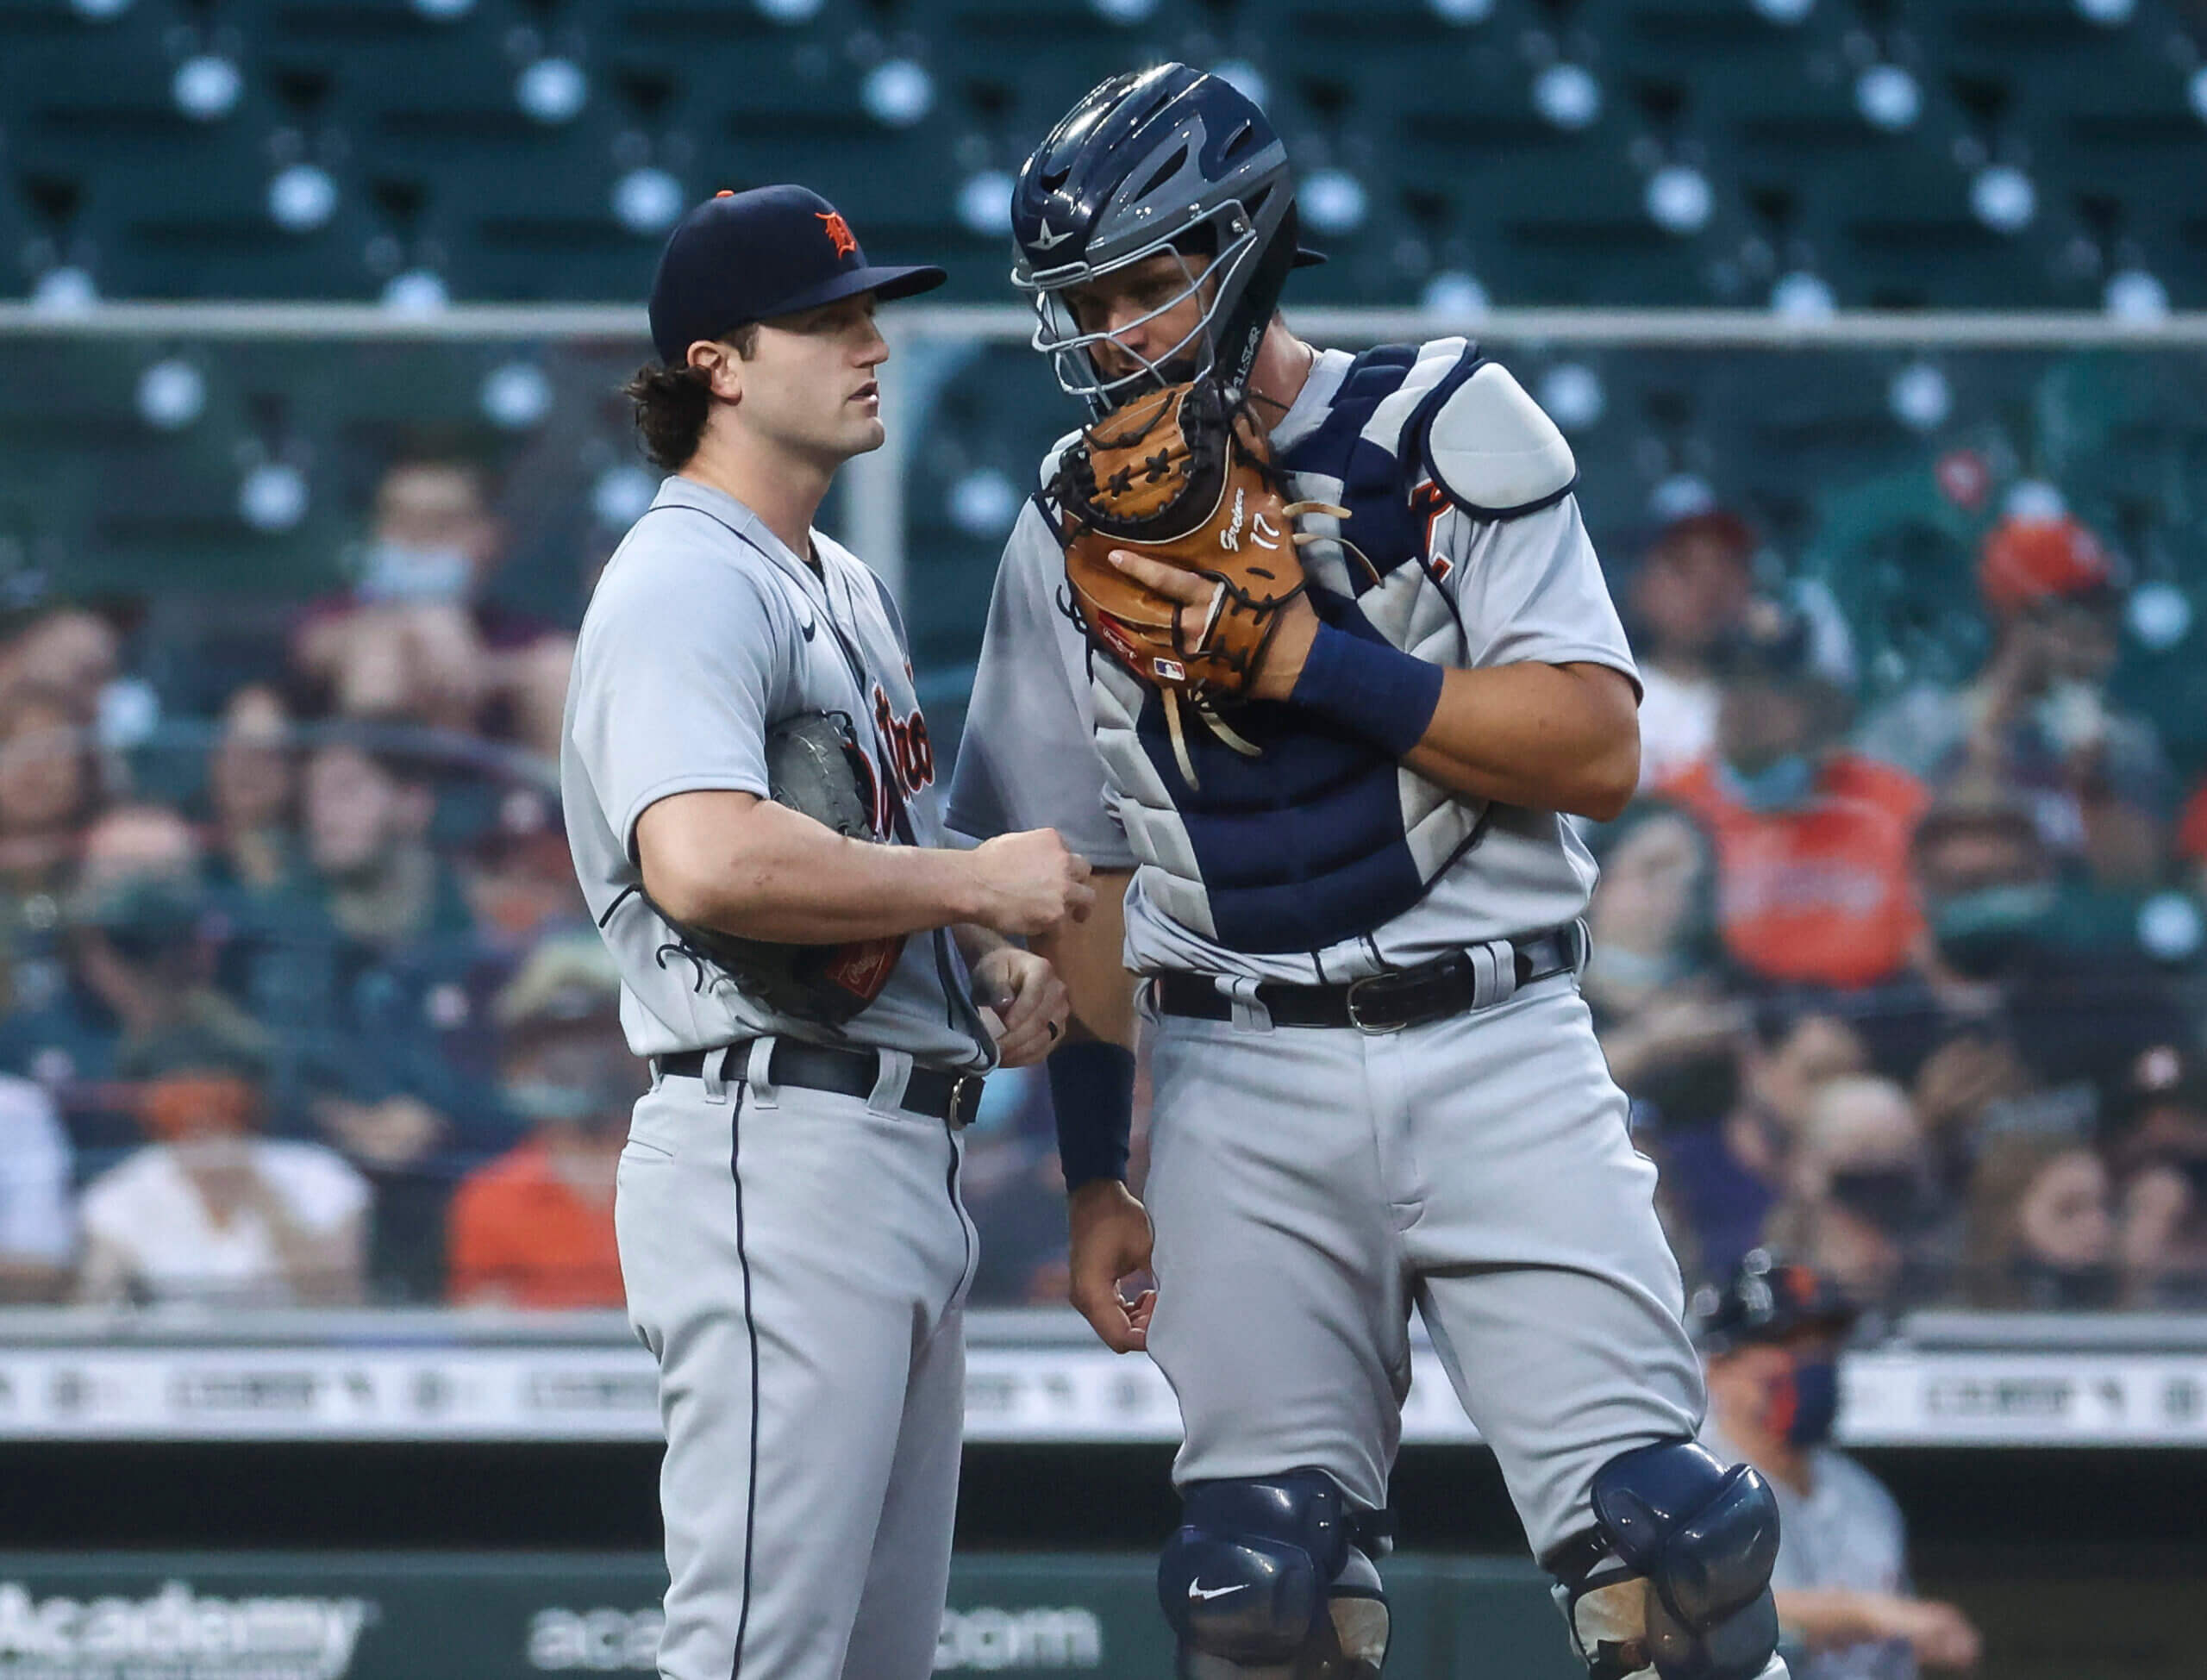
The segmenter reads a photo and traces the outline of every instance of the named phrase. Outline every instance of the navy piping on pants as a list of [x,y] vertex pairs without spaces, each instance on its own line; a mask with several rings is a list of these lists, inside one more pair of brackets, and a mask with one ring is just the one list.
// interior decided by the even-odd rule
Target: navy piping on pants
[[742,1580],[742,1600],[731,1669],[731,1680],[740,1680],[751,1602],[759,1459],[760,1406],[759,1339],[753,1308],[752,1281],[745,1241],[743,1190],[740,1165],[741,1117],[745,1091],[740,1085],[732,1094],[731,1175],[734,1183],[737,1251],[742,1281],[742,1308],[750,1353],[750,1431]]

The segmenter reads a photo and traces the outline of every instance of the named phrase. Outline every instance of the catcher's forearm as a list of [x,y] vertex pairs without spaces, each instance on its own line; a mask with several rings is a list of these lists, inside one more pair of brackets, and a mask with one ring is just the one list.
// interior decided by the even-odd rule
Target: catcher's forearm
[[1047,958],[1067,988],[1072,1010],[1066,1041],[1046,1062],[1060,1160],[1069,1194],[1097,1181],[1123,1181],[1128,1171],[1135,1065],[1134,996],[1136,978],[1123,967],[1124,900],[1131,871],[1097,871],[1091,878],[1097,897],[1086,922],[1067,923],[1033,941],[1035,950]]
[[1073,1038],[1091,1038],[1132,1050],[1135,1038],[1134,997],[1136,978],[1124,968],[1124,900],[1132,873],[1129,870],[1097,870],[1090,879],[1097,901],[1085,921],[1067,921],[1029,941],[1033,950],[1050,962],[1068,990]]
[[646,892],[662,911],[678,921],[757,940],[794,944],[834,944],[903,934],[978,918],[985,908],[981,885],[967,854],[943,849],[876,844],[845,838],[799,812],[747,794],[680,795],[647,809],[638,825],[638,846]]
[[1085,1039],[1060,1047],[1045,1063],[1062,1171],[1068,1195],[1097,1180],[1124,1182],[1129,1160],[1135,1061],[1131,1052],[1117,1045]]
[[1605,821],[1621,813],[1638,783],[1640,747],[1635,696],[1629,679],[1606,665],[1525,664],[1447,671],[1438,704],[1423,736],[1404,759],[1411,768],[1454,791],[1520,808],[1569,813]]

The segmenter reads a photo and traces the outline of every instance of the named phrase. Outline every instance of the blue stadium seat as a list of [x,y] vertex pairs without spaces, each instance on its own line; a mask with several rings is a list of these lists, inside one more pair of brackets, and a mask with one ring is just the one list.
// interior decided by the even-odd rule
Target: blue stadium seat
[[[131,297],[365,298],[374,296],[375,278],[367,264],[367,247],[378,228],[359,183],[340,163],[324,168],[311,154],[288,162],[269,158],[267,146],[245,143],[242,137],[191,136],[190,141],[129,157],[111,155],[87,177],[79,222],[99,253],[96,267],[104,293]],[[316,219],[288,229],[276,220],[276,204],[285,198],[317,204]]]

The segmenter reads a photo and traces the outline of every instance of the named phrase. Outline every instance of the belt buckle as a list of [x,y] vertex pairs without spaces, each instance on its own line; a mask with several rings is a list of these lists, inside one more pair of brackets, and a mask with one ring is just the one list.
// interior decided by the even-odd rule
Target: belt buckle
[[971,1123],[971,1117],[961,1115],[966,1087],[971,1084],[978,1090],[985,1076],[966,1072],[959,1072],[953,1075],[945,1119],[953,1127],[961,1129]]
[[1347,982],[1344,994],[1344,1004],[1351,1023],[1360,1032],[1368,1036],[1383,1036],[1403,1031],[1410,1024],[1407,1020],[1385,1023],[1368,1022],[1360,1013],[1360,996],[1363,990],[1378,983],[1396,977],[1393,974],[1383,971]]

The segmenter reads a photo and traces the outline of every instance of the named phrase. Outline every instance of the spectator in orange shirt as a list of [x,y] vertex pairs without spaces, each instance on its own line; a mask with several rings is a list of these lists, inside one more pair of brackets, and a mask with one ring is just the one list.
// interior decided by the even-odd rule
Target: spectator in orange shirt
[[645,1071],[628,1051],[619,1021],[619,984],[610,957],[594,934],[587,931],[545,940],[498,996],[495,1014],[507,1037],[500,1070],[508,1106],[535,1128],[528,1140],[467,1176],[454,1197],[449,1219],[450,1290],[453,1300],[538,1308],[616,1307],[624,1301],[613,1219],[616,1167],[634,1101],[646,1083]]
[[1847,695],[1816,666],[1809,623],[1776,602],[1757,602],[1729,651],[1715,751],[1664,784],[1663,793],[1696,815],[1715,841],[1717,856],[1717,921],[1725,950],[1736,966],[1766,982],[1850,990],[1877,984],[1904,968],[1920,925],[1910,881],[1910,835],[1928,797],[1914,777],[1847,750],[1841,742],[1849,709]]

